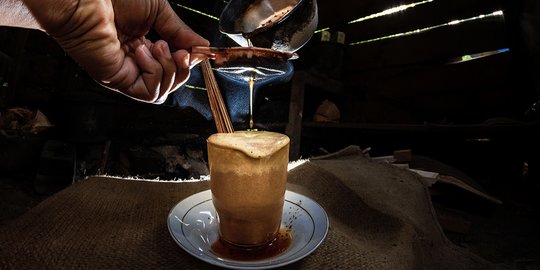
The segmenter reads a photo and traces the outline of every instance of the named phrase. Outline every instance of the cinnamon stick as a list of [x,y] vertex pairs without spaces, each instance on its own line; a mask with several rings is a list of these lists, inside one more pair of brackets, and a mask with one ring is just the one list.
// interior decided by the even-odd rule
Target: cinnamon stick
[[208,97],[211,110],[218,133],[230,133],[234,132],[234,129],[220,91],[209,59],[205,59],[200,63],[205,83],[207,90]]

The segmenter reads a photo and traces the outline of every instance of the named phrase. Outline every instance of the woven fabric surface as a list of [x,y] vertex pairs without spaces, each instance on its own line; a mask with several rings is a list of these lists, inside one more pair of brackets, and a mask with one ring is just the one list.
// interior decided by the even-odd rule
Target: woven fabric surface
[[[167,217],[170,210],[180,201],[195,193],[209,189],[209,182],[158,182],[120,179],[108,177],[92,177],[75,184],[47,199],[18,219],[0,229],[0,269],[213,269],[214,267],[188,254],[175,243],[167,229]],[[319,203],[326,211],[331,222],[327,237],[320,247],[304,259],[284,267],[286,269],[493,269],[494,265],[452,244],[444,235],[438,223],[426,188],[414,173],[385,164],[371,161],[362,156],[359,147],[351,146],[339,152],[326,156],[312,159],[289,172],[288,189],[306,195]]]

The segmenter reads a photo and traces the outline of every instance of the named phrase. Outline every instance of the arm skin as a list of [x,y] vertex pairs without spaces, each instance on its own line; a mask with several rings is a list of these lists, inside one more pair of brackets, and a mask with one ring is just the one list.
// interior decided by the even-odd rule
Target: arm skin
[[19,0],[0,0],[0,25],[10,26],[17,27],[26,28],[37,29],[41,30],[39,25],[24,3]]
[[[0,25],[5,25],[43,30],[53,37],[66,52],[76,61],[97,81],[107,87],[140,101],[152,103],[164,103],[166,96],[187,81],[190,74],[190,67],[202,60],[204,55],[190,55],[187,50],[193,46],[208,46],[209,42],[190,29],[175,13],[166,0],[0,0]],[[153,42],[144,37],[152,28],[164,39]]]

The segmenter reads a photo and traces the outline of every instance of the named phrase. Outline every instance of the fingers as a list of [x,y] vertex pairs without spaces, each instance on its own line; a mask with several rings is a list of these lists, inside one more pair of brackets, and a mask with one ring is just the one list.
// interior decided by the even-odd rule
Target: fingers
[[124,93],[134,98],[147,102],[154,103],[160,96],[160,89],[163,73],[162,65],[154,58],[149,48],[145,45],[139,45],[135,51],[135,60],[141,71],[134,83],[130,85]]
[[173,59],[177,65],[178,70],[177,75],[174,82],[173,89],[174,90],[175,90],[180,86],[186,82],[189,77],[190,73],[190,54],[185,50],[178,50],[180,51],[176,51],[173,55]]
[[181,50],[177,51],[173,54],[169,51],[169,47],[165,41],[157,41],[150,49],[145,45],[140,45],[135,52],[135,60],[140,70],[140,74],[133,84],[129,86],[128,90],[122,92],[127,95],[139,100],[151,103],[160,104],[164,102],[169,94],[187,81],[190,74],[190,54],[185,50]]
[[[142,50],[144,54],[136,54],[136,61],[142,71],[134,84],[130,90],[135,92],[144,97],[143,101],[160,104],[164,102],[169,94],[187,81],[190,74],[190,69],[208,56],[196,54],[191,55],[185,50],[194,46],[209,46],[209,42],[196,33],[179,18],[166,0],[160,0],[157,14],[160,14],[155,19],[152,28],[166,41],[158,41],[149,48]],[[171,49],[175,52],[171,54]]]
[[163,41],[157,41],[152,48],[152,54],[155,58],[161,65],[162,71],[162,75],[161,82],[159,90],[159,97],[167,96],[175,80],[177,69],[175,62],[174,62],[167,43]]
[[160,92],[164,71],[162,65],[153,55],[150,49],[143,43],[137,46],[132,54],[125,54],[118,69],[111,75],[105,78],[99,78],[99,76],[95,76],[98,82],[105,87],[119,92],[136,100],[151,103],[155,103],[160,97]]
[[163,70],[158,99],[155,103],[163,103],[169,94],[187,81],[190,74],[190,54],[185,50],[179,50],[171,54],[165,41],[157,41],[152,49],[153,55],[160,64]]

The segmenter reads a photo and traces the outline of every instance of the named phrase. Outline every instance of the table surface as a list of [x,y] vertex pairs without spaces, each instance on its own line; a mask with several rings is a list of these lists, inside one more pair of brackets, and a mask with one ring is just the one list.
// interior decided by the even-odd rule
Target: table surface
[[[215,267],[185,252],[172,238],[167,226],[167,218],[170,211],[180,200],[209,188],[209,181],[189,182],[176,181],[172,182],[135,180],[97,176],[83,180],[52,196],[13,222],[0,228],[0,269],[116,269],[211,269]],[[284,269],[494,269],[490,263],[452,244],[445,236],[437,222],[426,187],[416,175],[390,165],[371,161],[363,157],[358,147],[349,147],[337,153],[311,160],[289,171],[287,189],[309,197],[319,203],[329,216],[330,224],[327,238],[312,254],[297,262],[287,265]]]

